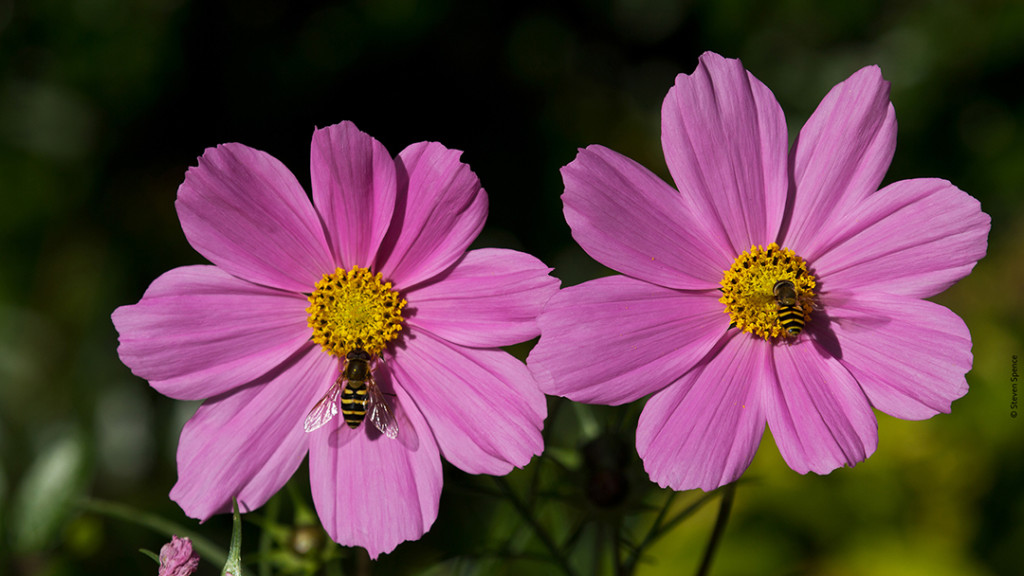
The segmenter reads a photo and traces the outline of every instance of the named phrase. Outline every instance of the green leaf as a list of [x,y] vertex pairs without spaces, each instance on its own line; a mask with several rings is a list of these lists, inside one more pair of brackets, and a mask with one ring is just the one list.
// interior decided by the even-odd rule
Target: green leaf
[[81,439],[69,434],[52,444],[36,458],[26,473],[12,498],[10,514],[10,536],[13,549],[20,553],[40,552],[52,542],[72,509],[72,503],[78,499],[86,483],[88,465],[85,446]]
[[173,535],[181,537],[187,537],[191,540],[193,548],[203,559],[216,565],[227,560],[222,547],[214,543],[203,535],[180,524],[166,519],[160,516],[120,503],[94,499],[87,499],[79,503],[82,509],[125,521],[149,528],[169,538]]
[[139,552],[149,557],[159,564],[160,560],[159,556],[155,553],[149,550],[145,549],[140,549]]
[[5,473],[0,462],[0,537],[5,533],[5,520],[6,516],[5,509],[5,503],[7,495],[7,481]]

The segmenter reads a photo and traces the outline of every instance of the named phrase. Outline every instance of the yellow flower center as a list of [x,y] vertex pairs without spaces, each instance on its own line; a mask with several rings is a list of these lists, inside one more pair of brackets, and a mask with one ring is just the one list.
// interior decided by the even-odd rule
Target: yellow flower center
[[379,356],[389,342],[396,339],[403,326],[402,310],[407,302],[393,289],[390,282],[384,284],[381,273],[374,275],[367,269],[356,266],[347,271],[340,269],[331,274],[325,274],[315,287],[315,291],[308,297],[310,305],[306,310],[308,314],[308,326],[313,329],[313,341],[329,353],[343,360],[353,350],[365,350],[371,357]]
[[797,337],[810,319],[810,314],[814,304],[815,277],[808,272],[805,261],[788,248],[781,248],[773,242],[766,249],[759,246],[753,246],[738,256],[730,269],[725,271],[721,285],[722,296],[719,301],[726,306],[725,311],[730,317],[732,326],[756,335],[766,340],[779,337]]

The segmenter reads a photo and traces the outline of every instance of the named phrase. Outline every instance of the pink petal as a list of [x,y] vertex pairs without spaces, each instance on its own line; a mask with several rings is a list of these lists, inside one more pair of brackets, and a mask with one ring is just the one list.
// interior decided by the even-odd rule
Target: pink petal
[[693,203],[695,214],[709,226],[713,236],[729,256],[726,267],[736,255],[756,244],[764,245],[776,239],[783,216],[788,188],[787,159],[787,130],[783,112],[771,91],[744,68],[739,60],[725,58],[706,51],[693,75],[680,74],[665,99],[662,110],[662,142],[669,170],[681,193]]
[[276,159],[265,153],[239,144],[225,144],[205,150],[197,166],[188,170],[175,203],[183,230],[190,244],[207,259],[229,273],[251,282],[298,292],[309,292],[325,271],[333,271],[334,267],[320,221],[301,186],[290,171]]
[[798,344],[773,346],[777,378],[771,378],[765,394],[768,424],[780,452],[790,468],[802,474],[812,471],[819,474],[826,474],[843,465],[854,465],[864,460],[874,452],[878,440],[876,420],[867,399],[854,378],[837,360],[808,340],[800,340]]
[[303,427],[304,418],[318,397],[328,389],[338,371],[338,362],[310,344],[279,368],[240,390],[207,400],[183,428],[178,449],[178,481],[169,495],[190,516],[204,521],[216,513],[231,511],[231,498],[238,497],[240,510],[251,511],[261,506],[286,483],[299,466],[307,451],[308,439]]
[[411,329],[421,328],[455,344],[479,347],[496,347],[512,345],[535,337],[540,333],[536,320],[548,299],[557,291],[559,282],[548,274],[552,270],[532,256],[511,250],[483,249],[468,252],[454,267],[430,283],[402,294],[409,302],[408,323]]
[[824,290],[847,291],[858,289],[920,297],[927,297],[939,293],[969,273],[986,252],[990,218],[982,212],[978,201],[945,181],[937,179],[916,179],[896,182],[868,197],[857,210],[838,219],[838,231],[833,242],[812,264]]
[[680,194],[643,166],[618,153],[598,145],[593,145],[579,151],[575,160],[561,169],[566,192],[562,195],[565,217],[572,230],[573,236],[589,255],[606,266],[625,274],[670,288],[715,289],[733,258],[724,246],[713,243],[715,237],[706,231],[706,222]]
[[806,258],[814,258],[837,226],[836,222],[857,209],[860,202],[877,190],[889,166],[896,146],[896,123],[893,107],[889,101],[889,83],[884,80],[878,66],[869,66],[860,70],[836,86],[827,94],[801,131],[791,151],[795,192],[789,231],[785,235],[785,243]]
[[695,293],[672,290],[626,277],[615,276],[591,281],[562,290],[551,299],[540,318],[541,338],[529,355],[528,364],[544,393],[564,396],[580,402],[617,405],[635,400],[665,387],[694,366],[726,332],[729,320],[717,298],[718,292]]
[[726,340],[708,362],[690,371],[679,380],[651,397],[640,416],[637,428],[637,450],[651,479],[661,486],[679,490],[698,488],[708,491],[736,480],[750,464],[764,432],[765,424],[762,391],[770,380],[769,346],[741,332]]
[[426,418],[446,460],[468,473],[506,474],[514,467],[522,467],[543,450],[543,440],[540,433],[546,413],[546,401],[525,365],[504,351],[460,347],[436,338],[432,334],[420,332],[398,349],[388,365],[398,385],[406,390]]
[[410,146],[402,151],[396,159],[399,192],[394,218],[378,259],[378,270],[397,286],[408,287],[429,279],[445,270],[459,259],[482,229],[486,218],[488,201],[477,177],[467,165],[459,161],[461,153],[433,142],[421,142]]
[[311,180],[314,203],[323,219],[331,246],[340,267],[347,270],[357,265],[366,268],[372,266],[378,250],[390,224],[395,207],[396,191],[396,177],[394,161],[384,146],[372,137],[360,131],[353,123],[347,121],[314,131],[311,147]]
[[430,528],[437,516],[442,483],[442,473],[440,456],[429,427],[417,408],[400,387],[396,387],[397,399],[393,408],[402,415],[398,440],[392,440],[371,430],[365,423],[354,431],[341,424],[326,426],[310,434],[310,471],[313,500],[322,524],[332,539],[342,545],[364,547],[372,558],[391,551],[402,541],[418,539]]
[[238,279],[213,266],[188,266],[174,269],[156,278],[138,304],[119,307],[111,316],[121,341],[118,352],[122,361],[138,376],[149,381],[156,390],[170,397],[186,400],[204,399],[221,394],[251,381],[279,365],[310,339],[310,332],[306,324],[306,298],[301,295],[263,287]]
[[950,413],[952,401],[966,394],[969,389],[964,375],[972,368],[971,338],[967,327],[959,317],[945,307],[927,301],[899,296],[873,293],[860,293],[844,297],[831,296],[826,305],[832,321],[831,325],[840,346],[842,363],[856,378],[874,407],[897,418],[915,420],[929,418],[939,412]]

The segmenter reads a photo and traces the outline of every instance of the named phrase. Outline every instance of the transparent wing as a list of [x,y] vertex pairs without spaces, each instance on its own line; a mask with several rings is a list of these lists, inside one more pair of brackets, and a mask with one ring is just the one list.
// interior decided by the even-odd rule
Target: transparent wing
[[310,411],[305,420],[304,428],[307,433],[312,432],[330,422],[338,412],[342,390],[340,383],[335,383]]
[[398,434],[398,424],[386,400],[384,395],[377,386],[368,380],[367,385],[368,398],[367,399],[367,416],[376,428],[384,435],[391,439],[397,438]]

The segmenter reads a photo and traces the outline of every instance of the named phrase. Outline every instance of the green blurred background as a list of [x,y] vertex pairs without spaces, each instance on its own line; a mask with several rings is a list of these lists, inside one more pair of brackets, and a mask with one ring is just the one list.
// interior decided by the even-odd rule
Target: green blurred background
[[[615,0],[556,2],[366,0],[332,3],[253,0],[0,0],[0,574],[89,574],[156,573],[138,548],[158,549],[166,536],[77,506],[85,496],[114,500],[170,519],[226,544],[231,525],[222,517],[199,527],[166,498],[175,479],[174,454],[179,428],[196,406],[161,397],[119,363],[110,313],[117,306],[137,301],[150,281],[171,267],[203,262],[182,237],[172,203],[185,171],[207,147],[234,140],[272,153],[308,187],[309,141],[314,128],[350,119],[396,153],[409,143],[432,139],[461,150],[491,196],[491,213],[479,245],[515,247],[538,255],[569,285],[604,273],[575,246],[561,215],[559,168],[573,159],[578,148],[597,142],[623,152],[668,178],[660,147],[660,104],[677,73],[690,73],[705,49],[741,59],[784,105],[792,136],[830,87],[864,65],[879,64],[890,83],[899,126],[898,149],[887,181],[917,177],[944,177],[976,197],[993,219],[988,255],[968,278],[935,299],[963,316],[973,333],[975,361],[970,393],[945,414],[924,422],[902,422],[880,414],[880,448],[866,463],[825,476],[800,476],[786,468],[768,435],[739,490],[714,574],[1010,575],[1024,573],[1024,417],[1011,418],[1013,356],[1023,356],[1021,291],[1024,281],[1021,187],[1024,180],[1024,3],[993,0],[884,2]],[[449,467],[438,525],[420,542],[404,544],[376,566],[381,574],[485,570],[471,560],[487,555],[487,537],[521,531],[522,519]],[[660,540],[645,558],[640,574],[693,573],[715,519],[711,505]],[[608,421],[563,405],[549,444],[569,467],[581,461],[579,423]],[[629,501],[659,502],[667,494],[634,476]],[[549,490],[570,496],[586,493],[569,474],[552,474]],[[601,542],[581,537],[577,555]],[[534,562],[529,569],[543,574],[552,566]],[[638,465],[629,439],[630,467]],[[697,496],[683,494],[679,508]],[[219,573],[207,563],[199,573]]]

